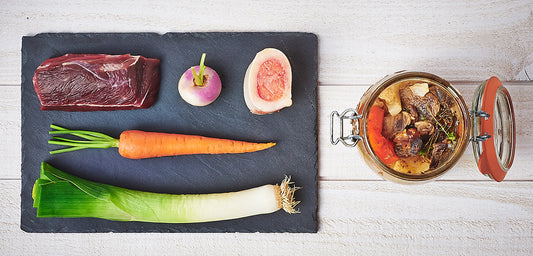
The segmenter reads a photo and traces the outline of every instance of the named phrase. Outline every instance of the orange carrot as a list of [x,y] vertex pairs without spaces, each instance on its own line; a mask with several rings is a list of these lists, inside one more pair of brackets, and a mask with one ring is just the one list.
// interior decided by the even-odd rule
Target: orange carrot
[[49,153],[53,154],[67,152],[87,148],[101,148],[118,147],[119,153],[124,157],[132,159],[138,159],[158,157],[197,154],[212,154],[243,153],[263,150],[272,147],[276,143],[256,143],[191,135],[175,134],[151,132],[147,132],[136,130],[130,130],[122,132],[119,139],[116,139],[104,134],[90,131],[70,130],[54,125],[50,126],[57,131],[50,131],[49,134],[68,134],[80,137],[86,140],[75,140],[58,137],[54,137],[48,142],[51,144],[70,146],[69,148],[54,150]]
[[225,139],[214,138],[192,135],[174,134],[151,132],[147,132],[135,130],[123,131],[120,136],[119,143],[119,152],[122,156],[133,159],[149,158],[156,157],[195,154],[213,154],[236,153],[242,153],[258,151],[272,147],[276,143],[255,143]]
[[371,146],[378,158],[386,164],[391,164],[399,160],[394,150],[394,146],[393,142],[389,140],[382,135],[382,131],[384,114],[384,109],[378,106],[372,106],[368,116],[367,127],[369,142]]

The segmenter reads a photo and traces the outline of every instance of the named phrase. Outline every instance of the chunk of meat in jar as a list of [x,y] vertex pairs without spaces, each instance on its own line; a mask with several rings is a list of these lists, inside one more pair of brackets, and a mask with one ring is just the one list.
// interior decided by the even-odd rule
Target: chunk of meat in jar
[[437,86],[433,86],[429,88],[429,90],[433,95],[437,96],[438,99],[441,104],[450,107],[454,106],[454,99],[447,93],[444,90]]
[[427,93],[422,97],[414,94],[410,87],[406,87],[400,91],[400,96],[403,108],[405,108],[410,105],[414,106],[417,110],[419,115],[421,115],[421,119],[433,120],[439,111],[440,110],[440,106],[438,98],[430,92]]
[[415,106],[411,105],[408,105],[404,107],[406,108],[406,109],[409,114],[410,114],[412,122],[413,121],[418,121],[418,112]]
[[434,132],[434,124],[428,121],[417,121],[419,122],[415,122],[414,125],[420,134],[421,137],[427,136],[433,134]]
[[388,139],[391,140],[395,137],[394,136],[406,128],[411,122],[411,118],[410,114],[404,111],[402,111],[396,115],[392,116],[388,114],[384,116],[384,120],[383,124],[382,135]]
[[433,151],[432,149],[430,168],[437,168],[442,161],[443,161],[447,154],[445,154],[448,148],[448,144],[443,142],[438,142],[440,143],[435,143],[433,146]]
[[414,128],[410,128],[405,130],[404,130],[395,136],[393,140],[395,144],[394,149],[397,156],[401,157],[405,157],[414,156],[418,154],[421,149],[423,145],[423,141],[420,137],[420,133]]

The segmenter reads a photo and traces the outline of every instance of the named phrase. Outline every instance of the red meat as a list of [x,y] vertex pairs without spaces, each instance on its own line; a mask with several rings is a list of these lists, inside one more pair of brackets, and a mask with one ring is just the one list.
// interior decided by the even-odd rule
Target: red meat
[[33,80],[34,87],[41,104],[41,110],[84,111],[107,110],[121,110],[143,108],[148,108],[156,101],[160,83],[159,60],[126,54],[122,55],[90,54],[67,54],[63,56],[48,59],[41,64],[34,73]]

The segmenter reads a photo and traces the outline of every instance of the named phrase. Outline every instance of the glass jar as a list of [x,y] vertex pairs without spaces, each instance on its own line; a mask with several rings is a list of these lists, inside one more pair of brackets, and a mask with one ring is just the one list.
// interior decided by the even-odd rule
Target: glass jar
[[[413,72],[401,71],[385,77],[373,85],[365,92],[356,108],[347,109],[341,114],[334,110],[330,117],[330,125],[331,143],[335,145],[339,142],[349,147],[358,146],[366,163],[379,175],[388,180],[400,183],[418,183],[432,180],[444,174],[456,164],[463,154],[468,144],[472,142],[474,150],[474,156],[481,172],[497,181],[502,181],[512,164],[515,150],[515,135],[514,112],[511,99],[509,93],[496,77],[492,77],[481,84],[476,90],[472,107],[472,111],[470,111],[460,93],[447,81],[433,74],[422,72]],[[444,161],[435,168],[421,174],[413,174],[397,171],[388,166],[376,155],[369,140],[368,122],[370,109],[381,93],[390,86],[405,81],[426,83],[437,86],[446,92],[449,97],[456,103],[457,130],[461,132],[455,136],[453,150]],[[334,122],[338,117],[339,123],[339,137],[334,136]],[[344,126],[346,121],[350,122],[351,128],[346,136]]]

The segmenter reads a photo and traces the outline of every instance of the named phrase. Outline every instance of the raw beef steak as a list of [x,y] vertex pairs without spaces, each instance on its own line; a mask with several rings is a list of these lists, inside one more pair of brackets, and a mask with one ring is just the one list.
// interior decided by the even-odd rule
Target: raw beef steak
[[106,110],[119,110],[143,108],[149,108],[156,100],[160,83],[159,60],[126,54],[122,55],[90,54],[67,54],[63,56],[48,59],[41,64],[34,73],[33,80],[35,90],[41,103],[41,110],[85,111]]

